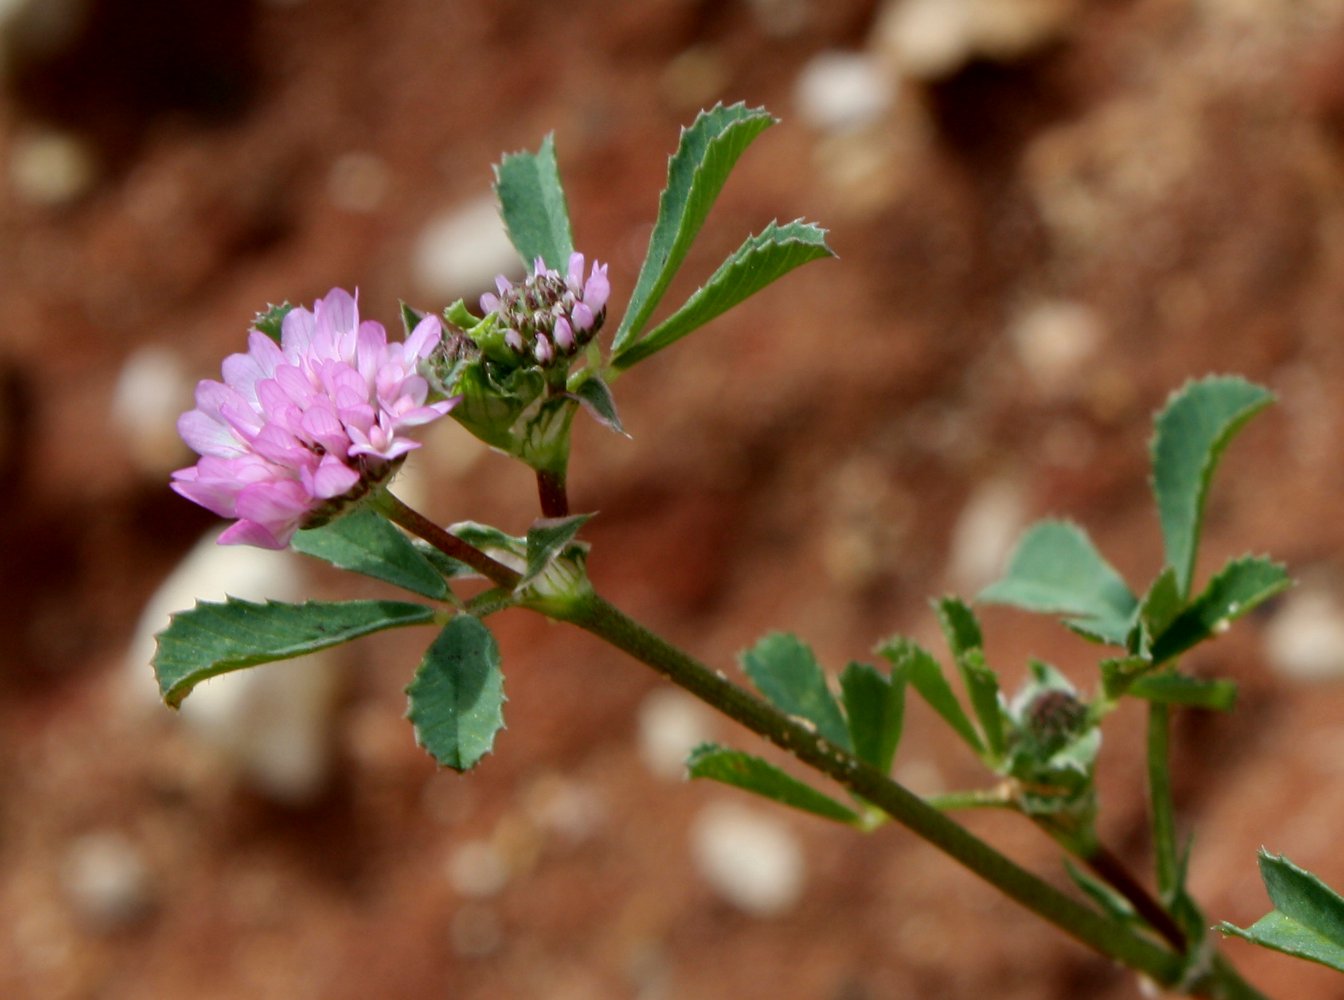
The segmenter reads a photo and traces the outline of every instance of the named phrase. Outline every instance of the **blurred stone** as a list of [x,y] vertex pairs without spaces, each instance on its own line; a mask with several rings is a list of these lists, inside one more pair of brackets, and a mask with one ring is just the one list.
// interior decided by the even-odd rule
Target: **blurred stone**
[[340,156],[332,163],[327,179],[328,196],[336,207],[352,212],[371,213],[381,206],[391,186],[390,173],[384,161],[372,154],[365,152],[350,152]]
[[512,874],[505,858],[501,852],[492,842],[484,840],[466,841],[454,849],[447,862],[446,873],[452,888],[461,896],[480,899],[497,895],[507,884]]
[[1032,304],[1010,323],[1009,334],[1021,364],[1042,395],[1049,400],[1066,400],[1078,396],[1086,384],[1085,371],[1103,341],[1102,322],[1096,311],[1081,303],[1061,300],[1047,300]]
[[972,50],[970,31],[967,24],[969,8],[965,0],[890,0],[877,17],[872,39],[875,50],[886,58],[895,70],[905,76],[919,80],[937,79],[951,74],[969,58]]
[[981,484],[968,499],[953,530],[949,566],[950,581],[956,591],[971,596],[996,579],[1004,570],[1013,547],[1026,524],[1026,509],[1020,488],[1006,479],[991,479]]
[[113,830],[81,835],[66,847],[60,870],[62,887],[76,912],[97,931],[112,931],[134,924],[148,915],[154,903],[149,872],[140,850],[129,838]]
[[193,384],[178,353],[164,346],[150,345],[134,351],[123,363],[113,390],[111,416],[136,468],[148,478],[160,478],[189,461],[191,453],[177,433],[176,424],[178,416],[193,406]]
[[[320,653],[220,675],[196,687],[175,716],[197,740],[230,762],[238,776],[259,793],[281,802],[298,806],[320,796],[329,778],[332,724],[341,679],[335,659]],[[220,546],[215,543],[218,532],[211,532],[198,543],[152,596],[140,618],[126,659],[130,696],[145,711],[171,717],[159,703],[151,666],[156,634],[168,625],[171,612],[192,608],[197,600],[222,601],[226,595],[254,601],[273,599],[297,602],[307,595],[297,557],[288,551],[269,551],[246,546]]]
[[591,788],[558,774],[547,774],[532,782],[524,792],[524,808],[528,818],[543,835],[557,837],[570,843],[576,843],[586,840],[594,834],[605,818],[605,808],[600,795]]
[[878,60],[864,53],[827,51],[817,54],[803,68],[794,87],[795,104],[805,123],[821,132],[842,132],[860,129],[879,120],[891,108],[896,92],[896,84]]
[[693,860],[699,873],[720,897],[742,911],[758,917],[778,916],[792,909],[801,898],[805,880],[805,858],[796,838],[782,822],[768,815],[732,802],[715,802],[702,809],[695,819],[690,834]]
[[650,692],[641,703],[638,715],[640,756],[646,767],[655,775],[671,780],[685,778],[685,759],[694,748],[709,740],[711,735],[711,721],[709,713],[696,699],[677,688],[661,687]]
[[20,201],[43,207],[55,207],[74,201],[89,191],[96,179],[97,170],[93,154],[85,143],[72,134],[56,131],[41,131],[16,139],[9,153],[9,173],[13,190]]
[[1308,583],[1288,595],[1274,613],[1265,633],[1266,654],[1271,668],[1282,675],[1298,681],[1318,681],[1337,678],[1344,674],[1344,606],[1336,593],[1326,586]]
[[431,220],[421,232],[414,251],[413,270],[417,288],[425,295],[448,301],[462,297],[468,299],[467,305],[474,310],[478,304],[470,298],[493,288],[496,275],[503,273],[520,279],[523,270],[521,261],[511,243],[493,197],[483,197],[458,206]]
[[901,74],[918,80],[933,80],[947,77],[975,58],[1009,61],[1028,55],[1060,37],[1078,12],[1077,0],[889,0],[876,20],[872,38],[873,47]]

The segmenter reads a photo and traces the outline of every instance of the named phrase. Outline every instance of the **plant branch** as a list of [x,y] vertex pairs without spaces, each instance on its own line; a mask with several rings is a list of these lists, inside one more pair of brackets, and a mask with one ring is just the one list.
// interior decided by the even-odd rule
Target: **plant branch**
[[1181,957],[1079,903],[998,852],[898,783],[781,713],[635,622],[596,594],[572,604],[564,619],[645,663],[723,713],[845,786],[1036,914],[1097,951],[1168,986],[1176,983],[1182,971]]

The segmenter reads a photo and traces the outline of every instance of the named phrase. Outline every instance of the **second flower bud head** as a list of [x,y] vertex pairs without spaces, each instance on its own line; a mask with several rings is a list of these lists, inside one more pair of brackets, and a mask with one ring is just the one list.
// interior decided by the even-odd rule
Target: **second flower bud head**
[[584,254],[571,253],[565,275],[549,268],[540,257],[535,260],[530,274],[517,286],[501,275],[496,278],[497,293],[487,293],[480,298],[482,312],[496,314],[504,331],[504,342],[519,358],[528,357],[544,368],[565,361],[584,347],[601,328],[610,291],[606,265],[594,262],[588,276],[584,276]]

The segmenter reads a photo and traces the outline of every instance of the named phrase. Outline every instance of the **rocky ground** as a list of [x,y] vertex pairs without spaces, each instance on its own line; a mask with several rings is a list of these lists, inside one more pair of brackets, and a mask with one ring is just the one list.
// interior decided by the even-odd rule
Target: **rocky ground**
[[[4,647],[0,678],[0,995],[32,998],[247,997],[657,998],[1136,997],[1139,986],[897,829],[864,837],[680,779],[680,749],[700,737],[756,746],[612,652],[521,612],[500,618],[510,725],[476,773],[436,773],[400,716],[424,636],[384,635],[222,698],[181,721],[155,705],[135,620],[176,566],[178,606],[217,587],[353,597],[382,591],[299,562],[180,564],[213,521],[165,489],[167,472],[186,461],[170,430],[196,378],[213,376],[259,306],[358,285],[365,312],[393,324],[398,297],[428,307],[479,293],[510,260],[488,202],[491,163],[554,130],[580,248],[610,263],[617,309],[634,282],[677,128],[716,100],[763,104],[783,119],[746,154],[672,295],[690,291],[744,235],[776,217],[820,220],[841,259],[811,265],[616,386],[630,441],[582,428],[572,473],[574,507],[594,511],[591,571],[602,592],[723,669],[764,630],[796,630],[835,669],[893,631],[937,642],[927,596],[982,587],[1023,525],[1046,513],[1075,517],[1130,579],[1143,584],[1161,563],[1160,541],[1145,478],[1150,415],[1183,380],[1215,369],[1271,385],[1282,401],[1234,445],[1213,492],[1203,573],[1247,549],[1287,560],[1301,586],[1188,664],[1241,682],[1243,699],[1231,716],[1181,715],[1176,731],[1180,818],[1197,837],[1191,884],[1212,918],[1248,923],[1266,909],[1253,858],[1262,843],[1344,885],[1335,834],[1344,819],[1344,524],[1341,519],[1344,347],[1344,10],[1327,0],[893,0],[448,4],[438,2],[14,0],[0,5],[5,93],[0,103],[0,440]],[[535,514],[530,479],[448,427],[409,463],[407,485],[441,521],[476,519],[520,531]],[[1137,711],[1110,720],[1102,766],[1104,835],[1140,872],[1148,869]],[[1035,655],[1090,685],[1094,650],[1047,623],[988,610],[989,657],[1014,687]],[[914,708],[896,772],[921,792],[972,786],[986,777]],[[1230,943],[1233,960],[1275,997],[1344,995],[1334,975]],[[1037,871],[1063,882],[1049,842],[1012,817],[974,817],[971,824]]]

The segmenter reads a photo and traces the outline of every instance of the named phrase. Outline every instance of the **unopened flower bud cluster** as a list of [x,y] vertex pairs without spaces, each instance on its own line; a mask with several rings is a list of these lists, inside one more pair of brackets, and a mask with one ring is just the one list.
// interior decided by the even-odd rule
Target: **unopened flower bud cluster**
[[571,356],[586,345],[601,327],[610,290],[606,264],[594,263],[588,276],[584,278],[585,255],[576,252],[570,255],[566,275],[547,267],[541,257],[535,260],[531,274],[517,286],[501,275],[496,280],[498,294],[488,293],[482,296],[480,304],[483,313],[496,313],[504,330],[505,343],[519,358],[527,357],[544,368]]

